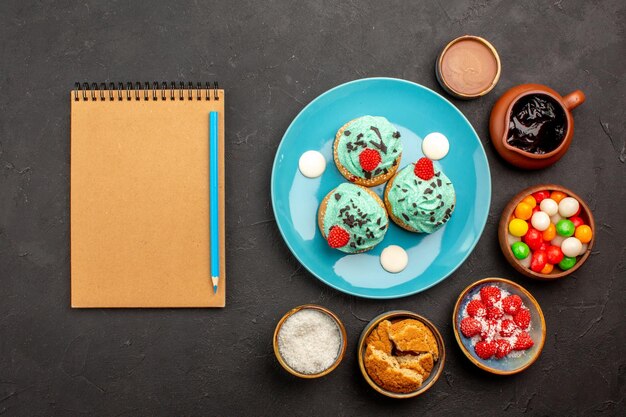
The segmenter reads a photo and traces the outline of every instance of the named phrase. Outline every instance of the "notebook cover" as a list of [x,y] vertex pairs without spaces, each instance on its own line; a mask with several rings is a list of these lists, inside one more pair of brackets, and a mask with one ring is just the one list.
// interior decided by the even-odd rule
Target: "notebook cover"
[[[139,91],[140,100],[76,100],[72,90],[71,97],[71,303],[73,308],[103,307],[223,307],[225,303],[225,273],[224,104],[224,91],[218,90],[219,100],[144,100],[144,91]],[[219,162],[220,280],[218,293],[214,295],[210,275],[209,186],[209,111],[219,111]]]

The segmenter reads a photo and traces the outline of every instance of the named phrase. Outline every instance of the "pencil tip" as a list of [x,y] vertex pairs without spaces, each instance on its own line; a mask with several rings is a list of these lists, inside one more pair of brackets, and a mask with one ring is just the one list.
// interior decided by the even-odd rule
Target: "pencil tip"
[[218,286],[216,285],[213,286],[214,294],[217,293],[218,289]]

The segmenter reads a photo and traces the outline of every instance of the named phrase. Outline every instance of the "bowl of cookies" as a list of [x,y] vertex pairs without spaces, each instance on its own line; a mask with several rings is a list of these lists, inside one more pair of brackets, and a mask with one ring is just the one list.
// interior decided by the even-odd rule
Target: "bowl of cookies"
[[429,320],[415,313],[408,311],[391,311],[380,315],[375,318],[366,326],[361,335],[358,345],[358,361],[363,377],[372,388],[381,394],[391,398],[402,399],[415,397],[425,392],[434,385],[443,371],[445,360],[445,347],[444,342],[438,330]]
[[467,358],[478,367],[488,372],[499,375],[509,375],[521,372],[533,364],[541,354],[546,336],[546,325],[542,311],[537,301],[526,289],[511,281],[501,278],[485,278],[470,285],[462,291],[456,302],[453,314],[453,324],[454,334],[460,348]]

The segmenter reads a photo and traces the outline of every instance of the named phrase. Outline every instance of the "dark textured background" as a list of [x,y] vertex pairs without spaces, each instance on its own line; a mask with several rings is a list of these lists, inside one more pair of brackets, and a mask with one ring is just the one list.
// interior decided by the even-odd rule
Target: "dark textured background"
[[[626,202],[625,121],[626,10],[624,1],[405,1],[363,3],[331,1],[298,2],[280,1],[167,2],[109,1],[1,1],[0,14],[0,415],[48,416],[275,415],[517,415],[615,415],[625,406],[626,352],[625,315]],[[424,293],[398,300],[378,301],[356,299],[327,288],[300,267],[281,240],[272,215],[269,180],[274,152],[287,126],[304,105],[330,87],[361,77],[382,76],[405,78],[442,92],[433,75],[434,58],[448,40],[467,33],[485,36],[498,48],[504,68],[499,84],[488,96],[472,102],[453,101],[472,122],[484,143],[492,171],[493,199],[487,227],[473,254],[450,278]],[[70,310],[69,305],[69,91],[75,81],[215,80],[227,89],[227,268],[229,273],[227,307],[223,310]],[[572,188],[588,201],[597,219],[597,246],[587,264],[571,277],[552,283],[532,282],[507,266],[497,246],[496,223],[506,201],[520,189],[539,182],[556,182]],[[546,316],[548,335],[541,359],[521,375],[500,378],[485,374],[469,363],[456,346],[450,325],[453,302],[463,287],[484,276],[506,276],[526,286],[540,302]],[[382,311],[399,308],[414,310],[432,319],[444,335],[448,352],[444,375],[425,396],[400,403],[378,396],[361,378],[353,350],[364,323]],[[571,150],[556,166],[533,174],[514,170],[497,157],[487,137],[488,112],[497,97],[514,84],[541,82],[564,94],[580,87],[587,95],[587,102],[575,111],[576,131]],[[277,319],[292,306],[312,302],[332,308],[345,322],[349,336],[349,351],[339,369],[321,380],[297,381],[281,369],[272,355],[271,338]]]

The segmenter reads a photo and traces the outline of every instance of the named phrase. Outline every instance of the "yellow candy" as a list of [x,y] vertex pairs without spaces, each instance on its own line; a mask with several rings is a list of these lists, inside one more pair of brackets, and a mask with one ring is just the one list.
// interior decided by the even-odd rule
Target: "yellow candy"
[[527,220],[531,218],[532,214],[532,207],[528,204],[525,202],[521,202],[516,206],[514,214],[516,218],[522,219],[523,220]]
[[564,198],[568,196],[564,193],[559,191],[553,191],[550,196],[551,199],[558,203]]
[[544,241],[550,241],[554,239],[556,235],[556,228],[555,226],[552,222],[544,232],[543,230],[542,236]]
[[532,195],[528,195],[521,201],[527,204],[532,208],[536,207],[537,203],[535,199]]
[[589,225],[579,225],[575,230],[575,237],[583,243],[587,243],[591,241],[593,233]]
[[542,270],[541,269],[540,273],[545,274],[550,274],[552,271],[554,267],[554,265],[547,263],[546,264]]
[[512,220],[509,224],[509,232],[514,236],[520,237],[525,235],[527,233],[528,229],[528,224],[526,221],[517,218]]

